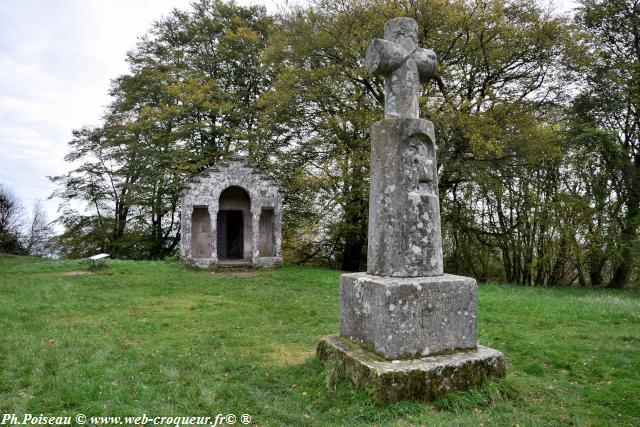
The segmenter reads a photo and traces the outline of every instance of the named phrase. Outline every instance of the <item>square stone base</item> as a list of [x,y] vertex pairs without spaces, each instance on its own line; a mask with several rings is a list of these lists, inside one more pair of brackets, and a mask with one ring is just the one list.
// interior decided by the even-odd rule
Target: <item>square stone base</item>
[[463,352],[447,355],[426,357],[418,359],[388,361],[377,355],[367,351],[350,341],[337,335],[330,335],[323,338],[318,345],[317,354],[319,358],[345,376],[358,388],[366,392],[379,404],[388,404],[401,400],[430,401],[451,391],[462,390],[479,386],[487,381],[503,378],[506,374],[506,362],[503,353],[481,345],[474,351]]
[[379,276],[362,273],[341,274],[340,281],[340,335],[389,360],[402,359],[412,359],[475,349],[477,342],[477,286],[474,278],[445,274],[437,276],[404,278]]

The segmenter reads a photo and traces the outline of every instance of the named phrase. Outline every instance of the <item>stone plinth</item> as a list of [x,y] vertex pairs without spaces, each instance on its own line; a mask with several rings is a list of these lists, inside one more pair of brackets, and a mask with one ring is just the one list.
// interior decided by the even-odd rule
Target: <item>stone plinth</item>
[[372,125],[370,197],[369,203],[368,256],[368,273],[381,276],[410,277],[442,275],[443,266],[435,141],[433,124],[427,120],[398,118],[379,121]]
[[506,360],[501,352],[482,346],[473,351],[401,361],[387,361],[336,335],[331,335],[323,338],[318,345],[317,356],[340,375],[344,375],[357,387],[371,395],[377,404],[387,404],[402,400],[430,401],[451,391],[460,391],[479,386],[489,380],[496,380],[506,376]]
[[471,278],[447,274],[429,277],[399,278],[375,276],[364,273],[341,274],[340,295],[340,335],[387,359],[407,359],[464,350],[475,349],[477,344],[477,290],[476,281]]

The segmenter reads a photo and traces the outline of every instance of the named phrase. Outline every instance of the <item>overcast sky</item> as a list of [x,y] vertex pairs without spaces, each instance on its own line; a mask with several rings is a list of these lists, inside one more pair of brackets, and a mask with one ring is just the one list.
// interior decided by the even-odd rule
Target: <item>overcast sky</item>
[[[63,160],[72,131],[83,126],[98,124],[104,108],[109,102],[108,91],[111,79],[127,71],[124,54],[135,46],[138,37],[146,33],[153,21],[169,14],[174,8],[188,9],[190,0],[0,0],[0,182],[10,187],[29,210],[37,198],[45,203],[50,219],[55,219],[58,200],[46,200],[55,188],[45,176],[61,175],[70,168]],[[243,0],[239,4],[267,4],[271,10],[275,1]]]
[[[83,126],[98,124],[103,111],[109,100],[107,93],[111,79],[127,71],[124,54],[135,46],[137,38],[147,32],[153,21],[167,15],[174,8],[187,9],[191,0],[0,0],[0,182],[9,186],[29,209],[38,198],[45,203],[50,219],[55,219],[58,200],[46,200],[55,188],[45,176],[61,175],[70,168],[63,160],[72,131]],[[271,11],[284,1],[270,0],[243,0],[239,4],[265,4]],[[554,0],[560,10],[568,10],[575,2]]]

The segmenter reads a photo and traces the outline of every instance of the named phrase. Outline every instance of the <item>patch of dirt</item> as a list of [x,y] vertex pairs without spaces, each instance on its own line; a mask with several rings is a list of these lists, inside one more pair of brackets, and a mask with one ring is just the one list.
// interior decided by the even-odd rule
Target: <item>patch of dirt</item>
[[88,271],[70,271],[62,273],[63,276],[77,276],[88,275],[92,275],[95,273]]
[[310,349],[291,347],[284,345],[272,345],[273,352],[270,355],[273,362],[280,366],[285,366],[301,364],[307,359],[315,355],[315,351]]
[[86,319],[77,315],[73,314],[74,315],[68,315],[63,317],[57,318],[53,320],[55,323],[62,324],[75,324],[80,323],[86,321]]

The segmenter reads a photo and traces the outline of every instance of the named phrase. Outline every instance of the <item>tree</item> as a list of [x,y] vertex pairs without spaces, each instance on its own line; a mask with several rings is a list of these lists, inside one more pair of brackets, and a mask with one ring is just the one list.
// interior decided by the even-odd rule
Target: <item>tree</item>
[[[220,1],[200,0],[187,12],[176,11],[156,24],[128,56],[130,72],[113,80],[111,103],[100,126],[75,130],[67,159],[82,165],[62,176],[53,178],[64,201],[81,200],[87,204],[87,212],[66,211],[62,219],[67,231],[57,240],[64,254],[78,257],[104,250],[120,257],[161,258],[175,251],[179,239],[178,202],[183,181],[232,153],[245,154],[286,188],[283,251],[291,261],[320,263],[352,271],[365,269],[368,223],[369,127],[383,117],[383,80],[365,73],[363,61],[370,39],[381,36],[385,21],[397,16],[413,17],[419,23],[419,46],[434,48],[439,58],[441,82],[424,85],[420,100],[421,116],[435,123],[445,263],[446,271],[536,286],[565,284],[622,286],[629,278],[637,260],[640,189],[638,130],[637,2],[585,0],[576,25],[533,2],[506,0],[323,0],[269,17],[262,8],[246,8]],[[581,87],[577,76],[587,76]]]
[[261,102],[266,108],[264,126],[275,124],[288,143],[274,153],[282,171],[281,180],[288,188],[285,240],[287,244],[302,249],[292,256],[300,261],[323,259],[332,264],[337,263],[343,270],[360,270],[365,266],[368,210],[369,143],[368,138],[370,124],[377,115],[376,101],[367,94],[368,81],[363,78],[363,55],[376,11],[367,12],[359,5],[349,10],[346,3],[319,2],[317,8],[299,9],[282,18],[270,41],[265,57],[276,73],[275,90],[265,94]]
[[0,252],[19,254],[24,254],[24,249],[20,242],[20,232],[22,212],[22,207],[20,202],[16,195],[7,187],[0,182]]
[[38,256],[46,256],[49,252],[53,231],[51,227],[51,223],[48,221],[46,211],[38,199],[33,206],[32,212],[22,237],[22,245],[27,252],[31,255]]
[[[434,121],[437,131],[441,197],[448,271],[472,274],[482,277],[493,276],[502,269],[494,264],[501,256],[507,279],[531,284],[537,278],[537,250],[542,247],[541,240],[556,232],[548,226],[554,216],[543,209],[541,188],[535,184],[546,178],[535,173],[542,165],[550,168],[544,175],[556,176],[562,154],[558,147],[559,139],[552,136],[558,121],[557,109],[563,85],[557,61],[571,41],[571,31],[565,20],[544,12],[535,4],[499,0],[479,2],[424,0],[416,1],[321,1],[308,8],[299,8],[280,19],[265,56],[276,70],[275,90],[262,97],[270,120],[285,130],[293,144],[281,148],[278,162],[302,173],[314,194],[303,193],[309,215],[296,215],[323,228],[312,234],[303,226],[303,238],[316,237],[298,259],[307,260],[309,255],[331,256],[345,269],[363,269],[366,249],[368,191],[369,125],[382,117],[383,91],[381,79],[367,75],[362,64],[369,41],[380,34],[386,20],[396,16],[408,16],[418,20],[420,45],[434,48],[439,56],[444,90],[433,84],[424,86],[421,116]],[[500,224],[501,211],[510,219]],[[299,186],[300,174],[294,176],[296,190]],[[549,193],[558,189],[545,186]]]
[[178,203],[182,184],[186,178],[217,162],[221,157],[241,150],[252,154],[257,136],[258,97],[267,86],[268,75],[260,69],[259,56],[267,37],[270,21],[262,7],[245,8],[219,1],[201,0],[193,4],[190,12],[175,11],[168,17],[155,23],[151,30],[127,57],[131,72],[114,80],[111,92],[114,101],[108,108],[102,125],[96,128],[86,128],[75,131],[67,161],[82,162],[81,166],[64,175],[51,178],[62,187],[54,194],[66,201],[81,200],[87,204],[88,212],[67,211],[62,219],[67,231],[57,240],[62,252],[70,256],[85,256],[98,251],[106,251],[117,257],[140,258],[162,258],[174,252],[179,241]]
[[[592,275],[597,283],[601,281],[602,269],[610,260],[612,273],[608,287],[619,288],[626,284],[640,256],[638,233],[640,222],[640,3],[636,0],[582,0],[575,20],[588,35],[583,44],[592,61],[577,64],[573,68],[583,76],[585,84],[574,103],[575,119],[573,125],[573,131],[576,142],[581,145],[580,150],[593,154],[599,167],[593,169],[598,181],[590,180],[591,184],[587,190],[592,202],[593,211],[590,228],[595,231],[591,248]],[[607,244],[609,250],[597,249],[605,241],[602,237],[611,234],[616,237]]]

